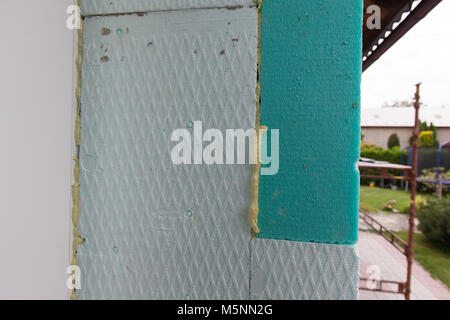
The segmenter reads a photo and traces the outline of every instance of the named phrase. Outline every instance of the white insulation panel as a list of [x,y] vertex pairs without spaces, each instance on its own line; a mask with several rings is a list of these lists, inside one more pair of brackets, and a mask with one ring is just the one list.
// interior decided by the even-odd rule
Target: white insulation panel
[[260,300],[269,299],[322,299],[338,300],[343,299],[348,300],[357,299],[358,292],[359,270],[359,258],[357,249],[353,246],[321,244],[261,239],[252,239],[251,246],[251,298]]
[[85,18],[81,123],[80,178],[81,186],[79,232],[87,240],[78,249],[78,260],[83,274],[83,287],[78,293],[78,298],[201,299],[229,298],[240,299],[249,297],[250,230],[247,221],[251,167],[247,165],[174,165],[171,160],[171,149],[177,144],[170,139],[174,129],[183,128],[191,129],[194,120],[202,121],[204,129],[253,128],[255,119],[256,58],[257,44],[257,18],[255,9],[246,8],[238,10],[217,9],[157,12],[142,16],[132,15]]

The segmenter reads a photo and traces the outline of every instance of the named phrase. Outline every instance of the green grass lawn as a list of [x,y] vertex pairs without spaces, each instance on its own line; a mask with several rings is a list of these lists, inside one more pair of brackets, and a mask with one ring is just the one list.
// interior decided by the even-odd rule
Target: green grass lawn
[[[438,248],[434,246],[427,240],[423,234],[416,233],[414,237],[414,245],[415,259],[431,274],[433,278],[437,278],[439,279],[450,288],[450,250],[443,248]],[[395,232],[399,237],[406,241],[408,237],[408,231],[401,231],[399,232]]]
[[[409,211],[410,194],[402,190],[397,190],[387,189],[375,187],[361,186],[360,189],[360,208],[368,212],[376,212],[384,210],[384,205],[388,203],[391,200],[396,200],[396,204],[393,205],[393,207],[403,213],[408,213]],[[432,195],[420,195],[421,198],[425,200],[429,199]]]

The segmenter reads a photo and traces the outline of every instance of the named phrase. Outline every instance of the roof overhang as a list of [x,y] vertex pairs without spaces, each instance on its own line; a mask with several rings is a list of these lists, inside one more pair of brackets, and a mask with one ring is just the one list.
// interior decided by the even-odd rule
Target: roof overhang
[[[438,4],[443,0],[364,0],[364,13],[363,36],[363,72],[391,47],[418,22],[422,19]],[[381,14],[381,29],[369,29],[366,21],[371,14],[367,14],[367,8],[372,5],[376,5],[380,8]]]

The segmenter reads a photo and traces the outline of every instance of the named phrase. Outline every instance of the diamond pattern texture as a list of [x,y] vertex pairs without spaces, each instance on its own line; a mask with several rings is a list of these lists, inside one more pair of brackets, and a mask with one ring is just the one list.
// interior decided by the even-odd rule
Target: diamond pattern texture
[[86,240],[77,252],[83,276],[83,287],[77,294],[80,299],[156,299],[160,298],[182,299],[249,298],[249,252],[250,232],[247,220],[251,168],[247,165],[173,165],[170,156],[174,142],[170,141],[172,131],[178,128],[189,128],[194,120],[203,121],[203,128],[250,128],[254,127],[255,111],[257,20],[255,8],[238,10],[196,10],[152,13],[142,17],[134,15],[86,18],[83,68],[82,73],[82,131],[80,157],[80,211],[79,232]]
[[93,15],[117,13],[143,12],[152,11],[204,8],[215,8],[249,6],[253,6],[254,4],[252,0],[82,0],[82,11],[84,15]]
[[357,299],[358,287],[359,259],[357,249],[353,246],[334,245],[259,239],[254,239],[251,243],[251,299],[330,299],[334,300],[341,299]]

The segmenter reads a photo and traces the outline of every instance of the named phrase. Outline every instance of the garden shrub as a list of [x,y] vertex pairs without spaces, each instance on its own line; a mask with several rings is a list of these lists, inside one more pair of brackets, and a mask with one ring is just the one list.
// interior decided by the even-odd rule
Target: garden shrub
[[419,230],[422,231],[425,236],[428,240],[436,245],[450,248],[450,199],[449,197],[441,199],[434,199],[428,200],[426,204],[422,205],[418,208]]
[[395,147],[400,147],[400,141],[398,135],[396,133],[392,133],[389,137],[388,140],[388,148],[391,149]]
[[434,145],[435,138],[434,137],[434,132],[432,131],[421,131],[419,137],[419,146],[422,147],[430,147]]
[[[365,147],[361,148],[361,157],[375,159],[373,160],[386,161],[392,163],[400,164],[402,158],[404,163],[406,162],[407,156],[407,150],[403,151],[397,146],[390,149],[385,150],[379,147]],[[403,152],[403,157],[401,156]]]

